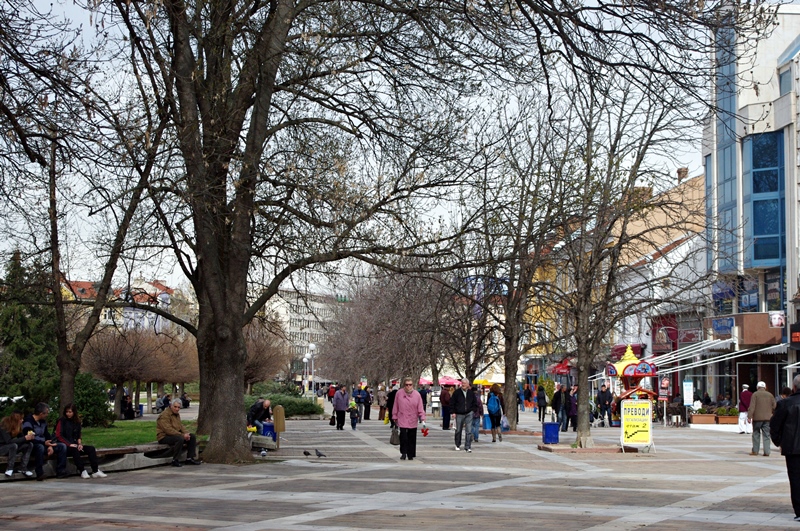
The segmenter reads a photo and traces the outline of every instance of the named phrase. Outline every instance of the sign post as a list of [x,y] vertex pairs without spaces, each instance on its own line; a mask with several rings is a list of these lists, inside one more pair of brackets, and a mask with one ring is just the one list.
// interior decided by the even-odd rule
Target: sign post
[[621,445],[624,453],[625,445],[638,445],[649,446],[655,449],[652,439],[652,413],[653,415],[652,402],[649,400],[623,400],[621,406]]

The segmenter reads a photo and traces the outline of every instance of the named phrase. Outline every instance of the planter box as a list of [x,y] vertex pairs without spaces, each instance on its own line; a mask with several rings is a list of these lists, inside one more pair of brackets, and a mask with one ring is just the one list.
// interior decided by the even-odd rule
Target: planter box
[[690,422],[694,424],[716,424],[716,414],[693,414],[690,418]]
[[738,416],[718,416],[717,419],[717,424],[729,424],[731,425],[738,424],[738,420],[739,420]]

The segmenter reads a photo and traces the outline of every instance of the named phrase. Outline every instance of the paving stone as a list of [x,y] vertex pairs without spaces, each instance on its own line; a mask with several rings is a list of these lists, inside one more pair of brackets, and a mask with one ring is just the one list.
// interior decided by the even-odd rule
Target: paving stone
[[[111,474],[105,480],[51,479],[43,482],[19,481],[5,487],[0,498],[0,529],[212,529],[249,530],[429,529],[490,527],[498,529],[611,530],[771,530],[800,528],[793,520],[784,461],[776,455],[768,459],[748,457],[750,438],[736,434],[687,429],[654,428],[655,454],[552,454],[535,449],[541,439],[531,435],[509,435],[494,445],[484,434],[471,453],[453,451],[453,432],[432,428],[429,438],[418,437],[418,459],[400,462],[398,448],[388,444],[389,427],[378,421],[363,422],[357,430],[334,431],[323,421],[288,421],[280,448],[255,464],[226,466],[210,464],[178,469],[165,467]],[[616,444],[618,430],[594,430],[598,444]],[[526,428],[536,431],[536,423],[528,413],[521,415]],[[322,450],[328,458],[304,457],[303,451]]]

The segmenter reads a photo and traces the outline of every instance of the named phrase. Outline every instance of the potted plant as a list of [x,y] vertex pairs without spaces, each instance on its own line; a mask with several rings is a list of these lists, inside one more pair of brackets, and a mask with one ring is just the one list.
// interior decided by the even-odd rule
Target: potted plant
[[716,414],[717,412],[717,424],[738,424],[738,418],[739,414],[738,407],[734,407],[724,408],[718,408]]
[[690,422],[694,424],[715,424],[716,420],[716,415],[713,413],[709,413],[706,408],[700,408],[690,416]]

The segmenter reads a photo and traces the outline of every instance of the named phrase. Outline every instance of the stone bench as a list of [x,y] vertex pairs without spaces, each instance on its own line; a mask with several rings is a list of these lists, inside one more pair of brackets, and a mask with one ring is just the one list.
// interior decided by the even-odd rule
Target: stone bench
[[[96,448],[100,468],[105,472],[123,471],[162,465],[171,463],[170,446],[153,442],[151,443],[112,448]],[[55,476],[55,455],[51,455],[47,460],[43,467],[45,477]],[[67,460],[67,469],[70,474],[76,474],[77,470],[71,459]],[[16,474],[10,479],[4,474],[0,474],[2,480],[24,479],[23,475]],[[2,456],[0,460],[0,470],[4,470],[8,460],[7,456]],[[33,463],[29,463],[29,469],[33,470]],[[18,455],[16,463],[20,461]],[[85,461],[88,469],[88,460]]]

